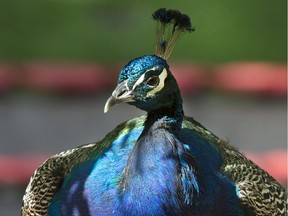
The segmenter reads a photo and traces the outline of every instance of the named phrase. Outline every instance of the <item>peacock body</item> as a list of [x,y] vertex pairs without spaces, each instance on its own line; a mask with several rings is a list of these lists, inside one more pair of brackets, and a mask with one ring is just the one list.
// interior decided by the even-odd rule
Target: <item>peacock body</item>
[[[166,61],[182,32],[192,30],[189,18],[177,11],[161,9],[153,13],[153,18],[161,24],[158,28],[158,42],[156,48],[156,55],[145,56],[132,60],[121,70],[117,86],[105,106],[105,113],[115,104],[128,103],[148,112],[147,115],[129,120],[119,125],[100,142],[83,145],[79,147],[56,155],[50,158],[36,170],[30,181],[23,199],[22,215],[156,215],[287,215],[287,196],[284,188],[274,179],[234,148],[205,128],[192,118],[184,116],[181,95],[176,81],[172,74]],[[163,35],[167,24],[173,24],[172,30],[168,35],[168,40],[164,40]]]

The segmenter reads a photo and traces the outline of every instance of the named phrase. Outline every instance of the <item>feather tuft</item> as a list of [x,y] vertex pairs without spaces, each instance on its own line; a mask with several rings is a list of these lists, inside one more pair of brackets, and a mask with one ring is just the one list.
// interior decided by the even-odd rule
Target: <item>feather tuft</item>
[[156,48],[155,55],[156,55],[166,60],[168,59],[171,53],[177,42],[183,34],[185,32],[191,32],[195,30],[190,21],[190,17],[186,15],[177,10],[166,10],[165,8],[161,8],[156,11],[152,14],[152,18],[157,22],[156,31]]

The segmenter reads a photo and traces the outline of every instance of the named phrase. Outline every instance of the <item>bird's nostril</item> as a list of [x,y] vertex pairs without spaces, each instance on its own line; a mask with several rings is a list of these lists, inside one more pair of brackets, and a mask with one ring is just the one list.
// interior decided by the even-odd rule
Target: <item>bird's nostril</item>
[[118,98],[124,95],[127,91],[127,87],[123,85],[121,86],[117,89],[115,91],[115,95],[113,95],[117,98]]
[[124,88],[123,90],[122,88],[121,91],[117,92],[116,96],[119,97],[121,97],[125,92]]

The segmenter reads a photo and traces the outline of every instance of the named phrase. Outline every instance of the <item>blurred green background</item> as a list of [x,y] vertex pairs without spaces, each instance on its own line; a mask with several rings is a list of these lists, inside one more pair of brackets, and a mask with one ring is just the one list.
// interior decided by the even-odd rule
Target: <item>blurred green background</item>
[[175,1],[171,0],[161,1],[155,1],[149,0],[143,1],[123,0],[125,1],[99,0],[50,0],[46,1],[26,0],[2,0],[0,8],[0,61],[19,62],[30,60],[95,61],[109,62],[124,61],[141,55],[153,53],[155,44],[154,34],[155,26],[151,18],[151,12],[161,7],[178,9],[190,16],[193,24],[196,28],[196,32],[182,40],[177,46],[173,54],[173,60],[184,60],[211,64],[232,61],[268,61],[286,63],[286,0],[273,1],[269,0],[237,0]]

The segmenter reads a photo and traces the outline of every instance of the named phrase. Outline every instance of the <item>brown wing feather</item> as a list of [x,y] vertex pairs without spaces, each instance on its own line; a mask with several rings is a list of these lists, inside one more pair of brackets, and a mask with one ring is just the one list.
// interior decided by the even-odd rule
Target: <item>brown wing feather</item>
[[75,162],[80,162],[86,160],[87,156],[86,152],[88,152],[95,147],[95,143],[93,144],[88,144],[66,151],[60,153],[53,156],[47,160],[36,170],[34,174],[31,178],[29,183],[26,189],[23,199],[22,212],[21,210],[22,216],[44,216],[48,215],[48,207],[54,195],[61,187],[64,178],[70,171]]

